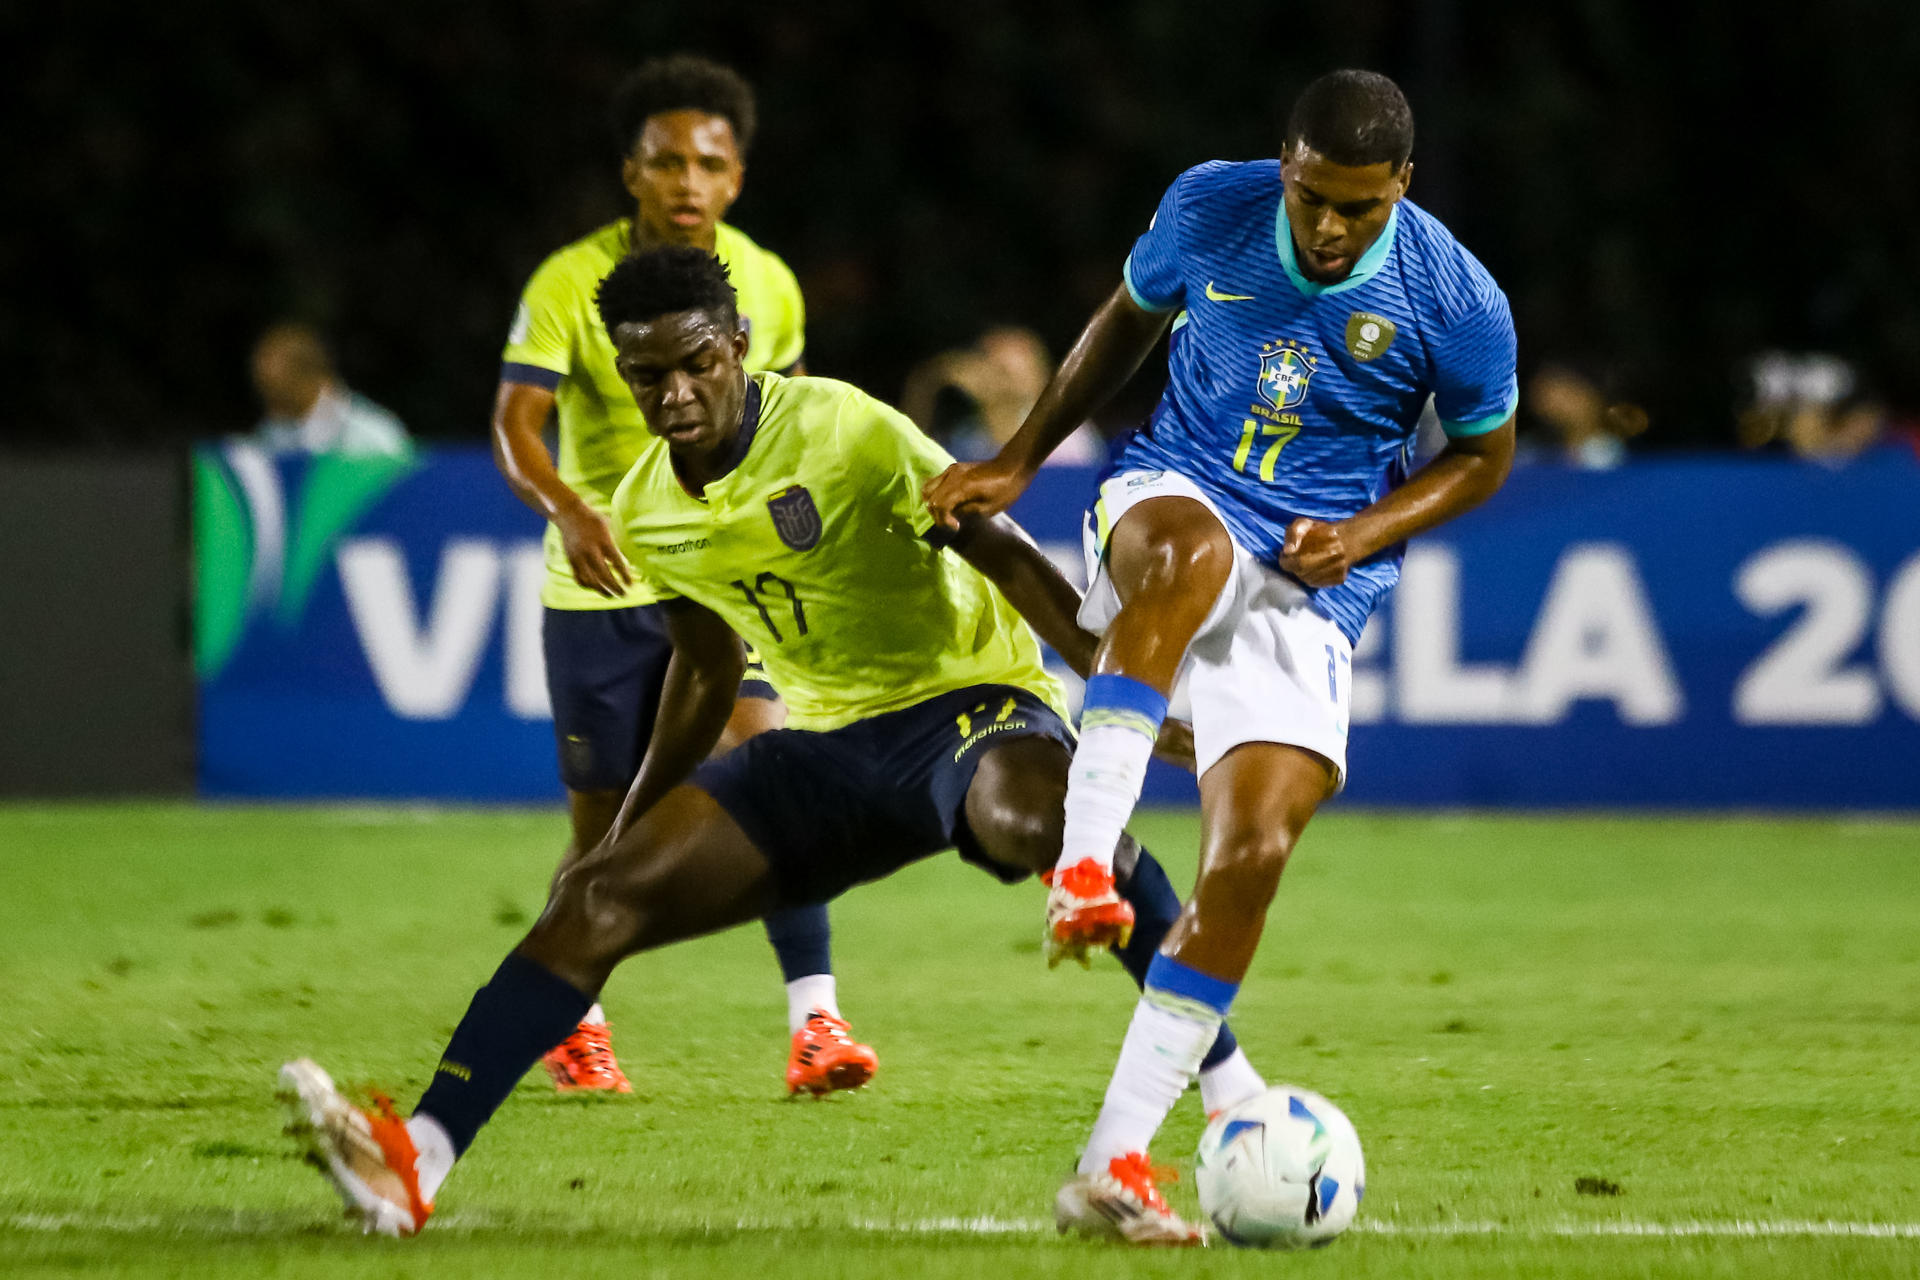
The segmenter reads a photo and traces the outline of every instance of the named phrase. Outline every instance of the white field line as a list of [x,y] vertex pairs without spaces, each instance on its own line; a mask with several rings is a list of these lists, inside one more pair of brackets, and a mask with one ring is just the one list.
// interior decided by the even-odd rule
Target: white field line
[[1355,1232],[1391,1236],[1419,1236],[1442,1237],[1482,1235],[1534,1238],[1564,1237],[1569,1238],[1631,1237],[1668,1238],[1697,1237],[1748,1238],[1838,1237],[1881,1239],[1920,1239],[1920,1223],[1892,1223],[1821,1220],[1742,1220],[1675,1222],[1598,1221],[1516,1225],[1493,1222],[1456,1222],[1425,1224],[1362,1221],[1352,1227]]
[[[1354,1233],[1392,1237],[1633,1238],[1835,1238],[1920,1241],[1920,1222],[1897,1223],[1823,1220],[1743,1220],[1652,1222],[1630,1220],[1517,1224],[1490,1222],[1399,1223],[1364,1219],[1353,1226]],[[79,1232],[204,1238],[277,1237],[306,1227],[299,1214],[236,1212],[231,1214],[163,1215],[73,1213],[31,1213],[0,1216],[0,1230],[47,1233]],[[778,1233],[821,1229],[887,1235],[1052,1236],[1055,1228],[1047,1219],[982,1216],[895,1220],[859,1219],[844,1223],[757,1220],[660,1222],[655,1227],[665,1232]],[[516,1222],[484,1213],[438,1215],[428,1229],[435,1234],[474,1234],[523,1231],[620,1235],[601,1223]]]
[[[1764,1238],[1831,1237],[1883,1239],[1920,1239],[1920,1224],[1807,1220],[1766,1221],[1762,1220],[1701,1221],[1668,1223],[1625,1221],[1573,1222],[1529,1224],[1460,1221],[1425,1224],[1362,1220],[1351,1229],[1357,1233],[1409,1237],[1510,1236],[1524,1238],[1685,1237]],[[964,1234],[991,1235],[1050,1234],[1054,1225],[1042,1219],[1006,1219],[991,1217],[951,1217],[894,1222],[857,1220],[849,1225],[852,1229],[883,1234]]]

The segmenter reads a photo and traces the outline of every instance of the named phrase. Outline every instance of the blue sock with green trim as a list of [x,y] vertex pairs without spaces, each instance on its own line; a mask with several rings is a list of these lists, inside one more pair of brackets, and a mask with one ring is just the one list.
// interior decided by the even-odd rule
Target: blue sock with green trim
[[[1109,948],[1139,987],[1144,988],[1150,968],[1166,936],[1178,918],[1183,905],[1160,864],[1147,849],[1136,845],[1131,867],[1126,866],[1124,857],[1116,863],[1116,888],[1121,898],[1134,907],[1136,921],[1127,946]],[[1202,1073],[1234,1056],[1239,1046],[1231,1028],[1223,1022],[1216,1038],[1200,1065]]]
[[1167,710],[1167,699],[1148,685],[1121,674],[1097,674],[1087,681],[1082,709],[1080,738],[1070,766],[1062,850],[1058,865],[1064,870],[1088,859],[1111,868],[1116,846],[1141,792],[1148,761]]
[[1174,1104],[1193,1081],[1210,1046],[1214,1043],[1239,984],[1220,980],[1163,955],[1156,955],[1149,967],[1143,993],[1124,1040],[1119,1060],[1079,1167],[1080,1173],[1103,1173],[1112,1159],[1134,1152],[1143,1153]]

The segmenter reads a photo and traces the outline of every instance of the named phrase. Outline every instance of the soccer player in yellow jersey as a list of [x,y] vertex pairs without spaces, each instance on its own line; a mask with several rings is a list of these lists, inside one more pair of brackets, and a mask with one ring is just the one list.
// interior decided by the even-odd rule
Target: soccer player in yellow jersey
[[[1076,668],[1085,670],[1096,641],[1075,623],[1080,596],[1005,517],[937,528],[919,492],[951,459],[900,414],[840,381],[749,373],[724,267],[700,250],[667,249],[622,261],[602,287],[599,301],[625,376],[666,449],[645,452],[614,495],[614,525],[629,558],[661,591],[674,654],[654,736],[611,837],[561,874],[539,921],[472,1001],[411,1119],[353,1106],[312,1061],[287,1063],[281,1076],[320,1167],[367,1229],[402,1235],[418,1231],[455,1160],[533,1062],[571,1030],[616,965],[631,955],[834,895],[946,848],[1011,883],[1057,860],[1072,736],[1028,621]],[[1181,905],[1153,856],[1123,836],[1116,851],[1116,884],[1137,925],[1114,951],[1139,983]],[[746,658],[741,636],[753,637],[791,710],[789,725],[707,760],[729,716]],[[1203,1106],[1215,1111],[1265,1088],[1224,1026],[1200,1076]]]
[[[557,251],[537,269],[524,291],[506,347],[493,424],[495,459],[517,495],[547,518],[543,640],[561,774],[569,795],[573,858],[603,839],[651,736],[670,650],[652,583],[634,573],[616,545],[607,519],[614,488],[653,442],[632,395],[614,368],[614,352],[593,305],[594,289],[615,264],[632,253],[664,245],[690,245],[718,255],[737,280],[749,370],[801,371],[804,313],[799,287],[785,262],[721,220],[739,193],[756,119],[752,89],[733,71],[701,58],[677,56],[644,63],[616,93],[613,115],[625,186],[636,211]],[[766,926],[786,979],[790,1025],[788,1088],[815,1092],[863,1085],[878,1064],[872,1049],[853,1041],[839,1015],[825,907],[812,906],[770,916]],[[577,1032],[545,1059],[558,1088],[630,1091],[613,1054],[603,1011],[596,1002]],[[781,723],[782,709],[771,684],[750,670],[721,748]],[[558,459],[548,454],[542,430],[557,418]]]

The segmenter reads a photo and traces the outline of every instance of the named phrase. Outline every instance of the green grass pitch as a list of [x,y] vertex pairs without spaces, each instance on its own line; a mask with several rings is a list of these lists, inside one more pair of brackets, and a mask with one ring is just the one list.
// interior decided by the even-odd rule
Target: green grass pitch
[[[1920,823],[1895,821],[1329,814],[1312,829],[1286,879],[1233,1022],[1264,1073],[1326,1092],[1351,1114],[1367,1147],[1369,1190],[1355,1231],[1315,1255],[1131,1254],[1054,1237],[1050,1202],[1096,1109],[1134,997],[1117,964],[1048,973],[1039,954],[1040,889],[1002,887],[947,856],[852,894],[834,908],[845,1011],[882,1056],[879,1078],[864,1094],[815,1103],[781,1100],[785,1009],[765,939],[750,928],[629,962],[605,995],[635,1097],[563,1100],[530,1075],[443,1191],[435,1222],[415,1241],[368,1240],[348,1231],[326,1186],[293,1158],[271,1090],[280,1060],[310,1053],[342,1080],[380,1082],[410,1102],[470,995],[536,912],[563,830],[558,812],[128,806],[0,807],[0,1273],[230,1276],[1341,1276],[1916,1276],[1920,1268]],[[1183,888],[1191,884],[1195,817],[1164,811],[1134,823]],[[1155,1155],[1188,1169],[1202,1117],[1191,1095],[1162,1133]],[[1169,1191],[1177,1209],[1196,1210],[1190,1178]]]

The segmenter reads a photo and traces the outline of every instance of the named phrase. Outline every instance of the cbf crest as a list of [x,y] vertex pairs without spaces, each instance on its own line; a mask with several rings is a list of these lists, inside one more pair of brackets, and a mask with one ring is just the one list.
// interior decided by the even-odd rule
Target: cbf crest
[[804,486],[792,485],[767,500],[767,507],[778,536],[786,546],[795,551],[808,551],[818,544],[823,531],[822,519],[811,494]]
[[1282,339],[1264,345],[1261,350],[1258,389],[1263,400],[1275,410],[1287,410],[1299,406],[1306,398],[1310,381],[1317,367],[1317,362],[1304,345],[1291,339]]

